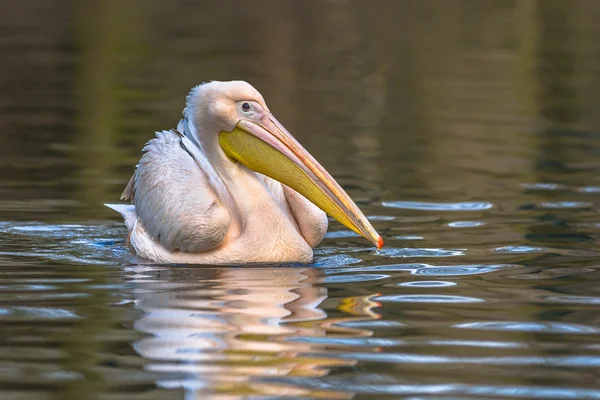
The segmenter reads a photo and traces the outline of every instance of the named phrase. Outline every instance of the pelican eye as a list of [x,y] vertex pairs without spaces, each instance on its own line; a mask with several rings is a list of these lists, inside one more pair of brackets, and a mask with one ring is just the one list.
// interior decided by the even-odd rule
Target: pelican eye
[[249,103],[245,102],[244,102],[241,107],[243,111],[248,112],[246,111],[250,111],[251,108]]

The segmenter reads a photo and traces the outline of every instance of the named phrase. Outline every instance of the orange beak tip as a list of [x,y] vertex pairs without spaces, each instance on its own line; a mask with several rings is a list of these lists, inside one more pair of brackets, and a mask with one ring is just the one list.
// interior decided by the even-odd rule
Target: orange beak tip
[[379,250],[383,247],[384,243],[383,239],[380,235],[377,243],[377,249]]

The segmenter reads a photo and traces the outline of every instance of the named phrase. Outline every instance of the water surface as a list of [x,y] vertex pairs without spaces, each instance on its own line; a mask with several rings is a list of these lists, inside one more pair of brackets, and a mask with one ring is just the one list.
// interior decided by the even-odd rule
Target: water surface
[[[600,84],[600,3],[593,1],[264,1],[242,2],[133,1],[71,2],[35,0],[0,4],[0,196],[0,399],[230,399],[235,398],[362,399],[381,398],[426,399],[600,399],[600,246],[600,118],[596,108]],[[151,265],[133,257],[124,242],[126,231],[118,216],[101,204],[117,200],[152,132],[176,126],[188,88],[208,79],[246,79],[263,93],[273,113],[345,187],[387,241],[380,252],[334,221],[312,264],[241,267]]]

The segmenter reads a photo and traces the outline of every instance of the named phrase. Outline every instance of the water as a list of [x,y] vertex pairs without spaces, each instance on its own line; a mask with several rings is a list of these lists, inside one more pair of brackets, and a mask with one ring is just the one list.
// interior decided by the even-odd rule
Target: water
[[[600,118],[597,109],[600,69],[598,1],[311,1],[195,2],[137,1],[70,2],[35,0],[0,3],[0,209],[0,399],[230,399],[234,398],[419,399],[600,399],[600,247]],[[131,174],[142,147],[155,131],[176,125],[187,90],[203,80],[236,78],[251,81],[264,95],[274,114],[350,192],[387,242],[378,253],[366,241],[334,222],[311,264],[240,267],[195,267],[152,265],[134,259],[124,242],[126,231],[118,216],[101,204],[116,201]]]

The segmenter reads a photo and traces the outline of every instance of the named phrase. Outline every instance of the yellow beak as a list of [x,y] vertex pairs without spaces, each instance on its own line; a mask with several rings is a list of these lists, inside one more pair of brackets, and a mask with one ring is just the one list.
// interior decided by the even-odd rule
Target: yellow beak
[[243,164],[253,171],[260,173],[278,181],[292,188],[335,219],[373,243],[379,250],[383,245],[383,240],[357,206],[348,195],[331,176],[293,137],[269,112],[268,113],[261,117],[259,123],[244,119],[240,120],[237,125],[231,132],[221,131],[219,135],[219,142],[227,156]]

